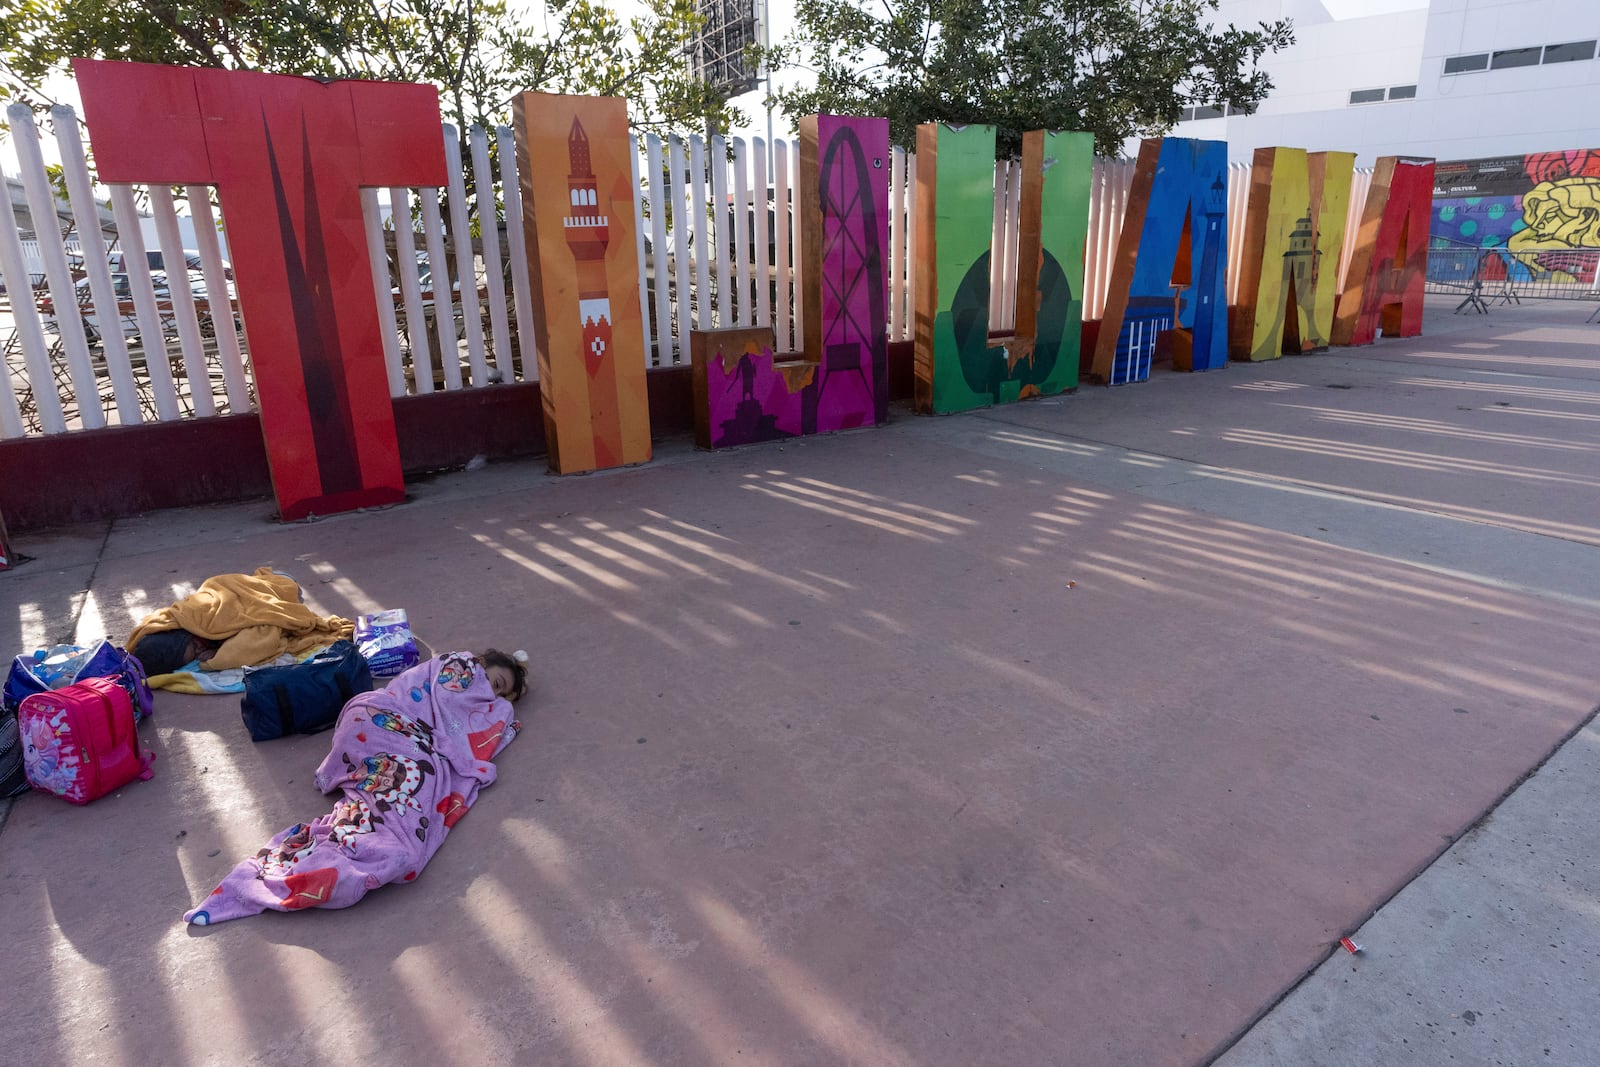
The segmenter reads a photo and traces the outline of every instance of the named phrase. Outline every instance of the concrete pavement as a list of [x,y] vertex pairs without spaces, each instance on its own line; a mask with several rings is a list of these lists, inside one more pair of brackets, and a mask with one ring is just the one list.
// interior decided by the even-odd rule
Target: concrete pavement
[[[349,912],[266,916],[191,932],[177,916],[279,827],[326,809],[308,779],[327,742],[314,737],[251,745],[228,699],[162,696],[144,737],[159,753],[156,778],[83,810],[29,795],[0,830],[0,939],[22,963],[0,1014],[17,1055],[36,1062],[287,1062],[385,1050],[390,1059],[539,1063],[1187,1064],[1507,1062],[1587,1064],[1598,1026],[1562,997],[1594,982],[1599,935],[1591,864],[1570,865],[1598,788],[1592,731],[1562,745],[1600,700],[1593,651],[1600,600],[1600,362],[1585,305],[1535,304],[1452,318],[1445,302],[1417,338],[930,420],[898,413],[884,429],[707,456],[669,441],[649,467],[565,480],[520,463],[431,480],[398,508],[284,527],[268,503],[172,512],[16,540],[35,561],[0,579],[0,648],[115,633],[209,574],[273,564],[298,576],[316,608],[342,614],[403,605],[432,647],[528,647],[538,668],[525,731],[481,801],[416,884],[384,890]],[[1359,927],[1364,956],[1331,955],[1337,937]],[[1559,746],[1559,755],[1497,808],[1500,798]]]
[[1394,1064],[1593,1065],[1600,1042],[1592,1009],[1600,969],[1600,854],[1593,828],[1600,801],[1600,731],[1592,721],[1533,776],[1352,935],[1361,950],[1356,956],[1338,950],[1218,1061],[1218,1067],[1304,1067],[1310,1065],[1381,1067]]

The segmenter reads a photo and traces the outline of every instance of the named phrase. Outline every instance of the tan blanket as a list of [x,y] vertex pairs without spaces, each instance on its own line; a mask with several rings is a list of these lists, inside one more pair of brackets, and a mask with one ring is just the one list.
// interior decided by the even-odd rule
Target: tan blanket
[[299,601],[299,589],[294,580],[262,566],[253,575],[227,574],[208,578],[194,593],[148,616],[131,634],[126,645],[131,650],[145,634],[182,628],[197,636],[222,643],[212,658],[202,664],[204,670],[217,671],[269,663],[286,653],[299,658],[313,650],[353,635],[353,623],[338,616],[319,617]]

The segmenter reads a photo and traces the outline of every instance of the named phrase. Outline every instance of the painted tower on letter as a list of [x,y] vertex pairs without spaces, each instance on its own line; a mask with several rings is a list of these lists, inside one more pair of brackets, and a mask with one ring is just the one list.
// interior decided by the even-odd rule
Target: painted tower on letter
[[605,262],[605,254],[609,239],[609,221],[598,205],[597,182],[591,166],[588,138],[579,120],[575,116],[569,136],[569,209],[564,221],[565,240],[575,259],[580,318],[584,347],[585,365],[592,381],[608,362],[612,335],[611,312]]
[[1226,236],[1224,232],[1227,208],[1227,188],[1223,178],[1219,176],[1213,182],[1202,213],[1205,227],[1205,246],[1199,271],[1194,277],[1194,286],[1196,293],[1196,314],[1212,314],[1213,285],[1209,284],[1218,276],[1219,261],[1226,248]]

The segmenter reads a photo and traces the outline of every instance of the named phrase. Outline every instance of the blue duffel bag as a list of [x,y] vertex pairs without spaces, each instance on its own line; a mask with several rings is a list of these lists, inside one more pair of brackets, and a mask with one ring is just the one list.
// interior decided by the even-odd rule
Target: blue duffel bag
[[373,684],[369,666],[352,641],[342,640],[298,663],[245,670],[241,715],[253,741],[271,740],[297,733],[313,733],[333,727],[343,706],[353,697],[371,691]]

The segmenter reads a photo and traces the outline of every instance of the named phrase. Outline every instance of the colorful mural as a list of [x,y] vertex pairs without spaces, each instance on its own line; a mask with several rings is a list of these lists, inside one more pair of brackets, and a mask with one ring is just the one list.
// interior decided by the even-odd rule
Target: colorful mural
[[1318,153],[1310,157],[1303,149],[1272,147],[1255,150],[1243,240],[1231,353],[1235,359],[1262,360],[1326,347],[1331,330],[1337,275],[1354,164],[1353,153]]
[[887,328],[889,125],[887,119],[805,116],[799,124],[800,156],[799,201],[803,248],[820,248],[820,255],[803,257],[803,347],[806,360],[818,366],[801,433],[824,432],[887,421]]
[[1436,163],[1430,230],[1431,243],[1437,248],[1503,249],[1515,252],[1546,252],[1600,247],[1600,148],[1454,161]]
[[634,193],[626,104],[622,98],[523,93],[514,99],[513,107],[546,439],[551,469],[562,475],[649,461],[651,448],[634,221]]
[[1422,227],[1428,214],[1434,178],[1433,160],[1407,160],[1387,155],[1377,161],[1333,325],[1331,343],[1337,345],[1363,345],[1372,343],[1380,327],[1385,336],[1414,336],[1421,332],[1428,250]]
[[1175,138],[1143,140],[1128,201],[1091,368],[1091,379],[1105,385],[1147,380],[1159,335],[1174,330],[1173,363],[1177,370],[1205,370],[1225,366],[1228,350],[1226,295],[1227,148],[1225,142]]
[[1339,266],[1347,240],[1348,213],[1354,175],[1355,153],[1334,151],[1308,153],[1308,177],[1311,197],[1309,214],[1315,228],[1314,239],[1317,261],[1313,274],[1313,296],[1302,328],[1301,343],[1302,351],[1325,347],[1331,344],[1332,330],[1339,287]]
[[989,332],[994,183],[995,130],[991,127],[925,124],[918,127],[915,234],[920,258],[915,283],[915,406],[918,413],[951,413],[1076,387],[1081,312],[1082,264],[1092,150],[1090,134],[1025,134],[1022,182],[1020,263],[1038,264],[1018,272],[1033,283],[1019,286],[1017,329],[1012,337],[991,339]]
[[821,250],[802,262],[802,356],[779,361],[771,327],[695,331],[691,335],[697,442],[703,448],[720,448],[879,424],[886,420],[888,399],[887,336],[888,182],[889,128],[885,119],[808,116],[800,121],[799,221],[804,248]]
[[[815,420],[818,378],[822,365],[802,358],[783,360],[776,359],[774,333],[770,327],[744,327],[709,331],[692,331],[690,341],[695,400],[697,446],[709,449],[732,447],[798,436],[805,432],[806,415]],[[855,372],[864,376],[866,370],[858,367]]]
[[[436,90],[425,86],[316,80],[82,60],[75,64],[102,181],[216,185],[224,205],[252,349],[275,490],[285,519],[404,499],[358,188],[445,183]],[[1093,143],[1091,134],[1031,132],[1023,136],[1015,336],[990,337],[995,130],[930,123],[917,128],[914,400],[919,413],[948,413],[1063,391],[1076,386]],[[552,469],[570,473],[649,461],[651,454],[630,138],[623,99],[524,93],[513,102],[546,440]],[[888,121],[817,115],[800,122],[801,357],[779,358],[770,328],[693,332],[691,346],[698,443],[711,449],[882,423],[887,417]],[[1258,149],[1245,227],[1235,356],[1253,359],[1419,332],[1427,247],[1420,230],[1435,180],[1434,162],[1386,157],[1378,162],[1342,293],[1334,294],[1354,160],[1351,153]],[[1220,368],[1228,358],[1226,144],[1170,137],[1141,143],[1089,373],[1104,384],[1148,379],[1158,338],[1170,338],[1177,370]],[[1600,151],[1523,157],[1516,198],[1523,219],[1504,236],[1507,249],[1600,247]],[[119,108],[132,98],[144,109],[136,128],[122,120]],[[8,563],[0,529],[0,570]]]
[[993,222],[995,134],[993,127],[923,124],[918,127],[914,233],[919,262],[914,275],[914,407],[919,414],[941,414],[965,410],[992,402],[978,395],[965,376],[969,366],[981,380],[985,369],[1004,359],[1004,348],[988,344],[989,265]]
[[[354,81],[326,82],[259,73],[75,60],[75,72],[101,182],[215,185],[228,226],[229,249],[252,360],[269,465],[280,514],[286,520],[398,502],[405,496],[358,190],[361,186],[439,186],[446,181],[437,92],[432,86]],[[137,102],[137,120],[130,120],[130,102]]]
[[1077,387],[1079,377],[1084,260],[1093,159],[1092,133],[1032,131],[1024,133],[1019,224],[1015,336],[1007,346],[1006,378],[1000,385],[1002,400],[1057,394]]

